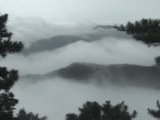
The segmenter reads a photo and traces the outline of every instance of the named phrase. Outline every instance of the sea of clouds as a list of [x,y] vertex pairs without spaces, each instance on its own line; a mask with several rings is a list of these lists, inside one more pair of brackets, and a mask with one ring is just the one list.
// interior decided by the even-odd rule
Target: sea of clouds
[[[84,41],[83,39],[75,42],[53,50],[44,51],[31,54],[27,56],[21,53],[17,54],[8,55],[5,59],[1,58],[0,63],[1,66],[6,66],[10,69],[18,69],[20,76],[31,74],[44,74],[67,66],[75,62],[92,63],[100,64],[104,65],[113,64],[134,64],[138,65],[149,66],[154,65],[154,58],[159,55],[160,47],[150,47],[140,42],[136,41],[130,36],[114,29],[98,30],[93,30],[94,24],[50,24],[40,19],[35,18],[33,19],[28,19],[16,18],[15,22],[10,22],[8,26],[9,30],[14,33],[13,40],[16,40],[24,42],[26,48],[35,42],[53,37],[57,35],[82,35],[90,33],[95,34],[102,32],[109,35],[104,37],[99,40],[88,42]],[[99,103],[103,103],[107,100],[110,100],[114,104],[121,102],[123,100],[129,105],[130,111],[134,110],[134,109],[138,111],[138,117],[135,119],[143,120],[147,119],[151,119],[147,113],[147,108],[155,108],[156,101],[160,96],[158,90],[149,89],[145,88],[123,88],[109,85],[105,86],[100,86],[93,84],[86,84],[68,81],[64,79],[60,78],[56,78],[52,79],[47,78],[40,82],[36,82],[26,79],[20,79],[15,85],[12,90],[20,101],[17,107],[18,109],[23,107],[28,111],[36,112],[49,117],[49,120],[65,120],[65,114],[72,112],[78,112],[78,107],[81,107],[84,102],[88,101],[98,101]],[[125,37],[117,37],[120,35]]]

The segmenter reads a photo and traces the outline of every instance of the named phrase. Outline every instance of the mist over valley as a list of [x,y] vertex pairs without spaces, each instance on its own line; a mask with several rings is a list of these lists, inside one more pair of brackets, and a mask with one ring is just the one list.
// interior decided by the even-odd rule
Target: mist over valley
[[[2,59],[0,63],[7,66],[10,69],[15,68],[19,70],[20,78],[16,85],[12,88],[17,98],[21,101],[17,107],[18,108],[24,108],[29,111],[37,112],[41,115],[47,115],[49,120],[56,119],[60,120],[65,119],[65,115],[69,112],[78,112],[77,108],[87,101],[98,101],[100,104],[107,100],[111,100],[115,104],[124,100],[131,110],[135,109],[139,112],[137,119],[141,120],[152,119],[147,113],[147,108],[153,108],[157,99],[159,99],[159,86],[160,70],[159,66],[156,66],[154,62],[154,58],[159,55],[160,47],[149,47],[143,43],[135,40],[124,32],[118,31],[114,28],[110,27],[100,28],[95,25],[89,25],[85,27],[80,27],[80,31],[78,25],[72,26],[68,25],[68,28],[65,26],[66,32],[55,35],[53,30],[53,37],[49,31],[50,37],[45,39],[41,38],[34,41],[27,41],[27,38],[35,39],[34,35],[26,34],[24,35],[24,42],[27,45],[22,53],[18,54],[10,55],[4,60]],[[22,37],[17,34],[21,31],[12,27],[12,30],[16,33],[13,39],[18,39]],[[37,21],[37,26],[33,26],[39,28],[42,23]],[[40,29],[39,34],[44,33]],[[60,29],[58,26],[53,29]],[[29,28],[27,28],[29,33]]]
[[0,91],[0,120],[134,120],[154,120],[160,118],[160,83],[160,13],[160,0],[0,0]]

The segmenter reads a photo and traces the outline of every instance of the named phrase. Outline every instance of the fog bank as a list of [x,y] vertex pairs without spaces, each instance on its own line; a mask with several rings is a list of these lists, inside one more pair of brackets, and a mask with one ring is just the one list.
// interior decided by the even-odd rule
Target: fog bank
[[[20,22],[16,21],[14,24],[10,24],[9,28],[14,34],[13,40],[22,40],[28,48],[33,44],[41,40],[44,42],[58,35],[63,36],[67,35],[74,36],[72,35],[79,36],[98,34],[103,35],[103,37],[101,36],[97,39],[89,42],[83,39],[73,42],[64,45],[55,49],[50,49],[46,48],[37,52],[33,53],[32,50],[30,55],[18,54],[8,55],[6,59],[0,58],[0,66],[6,66],[10,69],[18,69],[20,76],[31,74],[43,74],[59,69],[63,68],[71,64],[76,62],[83,63],[90,63],[103,65],[116,64],[132,64],[144,66],[150,66],[154,65],[154,57],[159,56],[160,47],[150,47],[140,42],[136,41],[130,36],[124,33],[120,32],[115,29],[93,30],[94,24],[90,25],[82,24],[78,25],[68,26],[51,25],[42,21],[35,20],[36,24],[32,21],[26,20],[20,20]],[[105,100],[111,100],[113,104],[115,104],[124,100],[129,106],[132,110],[134,109],[138,111],[139,114],[137,119],[142,120],[151,119],[147,113],[147,108],[153,108],[155,105],[157,99],[160,98],[158,90],[148,89],[133,87],[128,87],[124,88],[115,86],[109,84],[105,86],[100,86],[93,84],[86,84],[74,82],[75,81],[70,82],[65,79],[59,78],[52,79],[45,79],[38,82],[31,81],[27,79],[20,79],[15,85],[12,89],[16,96],[20,101],[20,102],[17,108],[25,107],[26,110],[48,116],[50,120],[65,120],[65,114],[72,112],[78,112],[77,109],[79,107],[88,100],[91,101],[97,101],[101,103],[105,102]],[[51,44],[56,44],[54,40]]]
[[54,78],[56,79],[47,79],[43,81],[35,83],[31,83],[27,82],[27,78],[25,81],[18,82],[15,87],[14,85],[13,91],[18,99],[20,100],[20,102],[16,108],[20,108],[24,107],[27,111],[31,111],[40,113],[40,115],[47,115],[49,118],[49,120],[64,120],[65,118],[65,114],[69,113],[78,112],[78,107],[80,107],[87,101],[96,101],[102,104],[103,103],[107,100],[111,100],[112,104],[116,104],[124,100],[126,104],[129,105],[129,111],[136,110],[137,110],[138,114],[137,120],[141,120],[152,119],[148,114],[147,116],[147,108],[155,108],[156,104],[156,100],[160,98],[159,91],[148,89],[136,88],[130,87],[124,88],[108,84],[108,86],[102,87],[91,84],[86,84],[74,82],[70,82],[67,80],[59,78]]

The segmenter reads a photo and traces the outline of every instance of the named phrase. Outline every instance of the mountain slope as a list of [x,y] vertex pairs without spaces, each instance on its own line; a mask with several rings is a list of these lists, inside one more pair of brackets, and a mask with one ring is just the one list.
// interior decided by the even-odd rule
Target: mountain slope
[[114,80],[117,79],[137,79],[144,79],[148,80],[152,78],[155,79],[160,79],[157,77],[160,77],[160,67],[156,66],[152,66],[146,67],[147,66],[130,65],[126,64],[112,65],[101,65],[93,64],[79,63],[75,63],[65,68],[58,70],[58,74],[62,77],[77,79],[81,79],[83,78],[85,79],[89,77],[96,76],[104,76],[107,80],[107,78],[110,79]]
[[78,41],[92,42],[94,41],[103,39],[108,37],[117,38],[130,38],[126,33],[118,31],[117,30],[113,28],[109,28],[103,31],[100,31],[94,28],[93,28],[94,30],[90,32],[85,34],[75,35],[58,35],[48,39],[43,39],[32,43],[29,47],[25,48],[22,52],[22,54],[27,55],[29,55],[35,53],[46,51],[54,50],[65,46]]
[[130,65],[126,64],[112,65],[100,65],[96,64],[78,63],[74,63],[67,67],[42,75],[30,76],[30,78],[43,78],[41,79],[49,78],[53,78],[58,76],[66,79],[71,80],[82,82],[91,82],[93,81],[99,84],[110,83],[117,85],[128,86],[142,86],[152,87],[160,89],[160,67],[158,66],[146,66]]

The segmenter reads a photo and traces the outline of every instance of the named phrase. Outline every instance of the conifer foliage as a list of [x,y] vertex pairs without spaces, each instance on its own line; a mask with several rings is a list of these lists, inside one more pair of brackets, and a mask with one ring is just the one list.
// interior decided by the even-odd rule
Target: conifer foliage
[[10,32],[8,32],[6,25],[8,19],[8,15],[6,13],[5,15],[1,15],[0,18],[0,54],[3,58],[4,57],[8,54],[6,53],[14,53],[19,52],[21,51],[23,47],[23,43],[21,42],[15,41],[11,41],[12,33]]
[[17,117],[18,119],[16,120],[47,120],[47,117],[43,116],[45,117],[39,117],[39,115],[37,114],[35,114],[31,112],[28,113],[24,110],[26,109],[21,109],[17,115]]
[[113,105],[109,102],[111,101],[107,101],[102,105],[100,105],[96,102],[86,102],[81,109],[80,107],[79,110],[80,113],[78,114],[71,113],[66,115],[66,120],[131,120],[135,118],[137,114],[136,110],[135,112],[134,110],[133,113],[129,113],[128,110],[128,106],[123,103],[125,102],[118,103],[117,105]]
[[[7,68],[5,67],[0,67],[0,120],[14,120],[15,118],[13,114],[15,107],[15,106],[18,102],[18,100],[14,98],[14,94],[8,90],[10,90],[10,89],[18,79],[18,71],[16,70],[7,70]],[[3,59],[9,53],[14,53],[19,52],[21,51],[23,47],[23,43],[22,42],[12,41],[11,40],[12,33],[7,31],[7,29],[6,24],[8,19],[8,15],[6,14],[4,15],[0,15],[0,55]]]
[[[16,53],[21,51],[23,47],[23,43],[22,42],[12,41],[11,42],[12,33],[10,32],[8,32],[6,25],[8,19],[8,15],[6,14],[4,15],[0,15],[0,56],[4,57],[9,53]],[[4,90],[8,91],[18,79],[18,71],[16,70],[10,70],[10,71],[5,67],[0,67],[0,90]]]
[[157,108],[159,109],[156,110],[152,109],[148,109],[148,114],[149,114],[153,117],[158,119],[159,120],[160,118],[160,104],[158,100],[157,101]]
[[[149,46],[160,46],[160,19],[141,19],[140,21],[130,22],[129,21],[126,25],[114,26],[114,28],[118,29],[116,30],[124,31],[129,34],[133,36],[133,38],[135,38],[137,40],[141,41]],[[156,65],[160,65],[160,56],[159,56],[154,59],[156,64]]]
[[10,92],[11,93],[7,92],[3,92],[5,93],[0,93],[0,120],[15,120],[15,117],[13,115],[14,109],[15,111],[15,106],[18,102],[18,100],[14,98],[14,94]]
[[133,37],[137,40],[141,41],[149,45],[150,47],[150,45],[159,46],[160,44],[160,20],[158,19],[141,19],[140,21],[130,22],[129,21],[126,25],[114,26],[115,28],[121,31],[124,31],[128,33],[129,34],[133,35]]
[[[7,70],[7,68],[5,67],[0,67],[0,120],[46,120],[46,117],[39,118],[38,114],[34,114],[30,112],[31,113],[27,113],[23,110],[20,110],[18,115],[16,117],[14,111],[15,110],[15,106],[18,102],[18,99],[14,98],[14,95],[11,91],[10,93],[10,89],[18,79],[18,71],[16,70]],[[2,15],[0,15],[0,56],[3,58],[5,58],[7,54],[11,53],[15,53],[20,52],[23,48],[23,43],[21,42],[15,41],[11,41],[12,33],[10,32],[8,32],[6,24],[8,19],[8,15],[6,14]],[[22,119],[22,118],[26,118],[27,119]],[[24,113],[26,114],[21,114]]]

